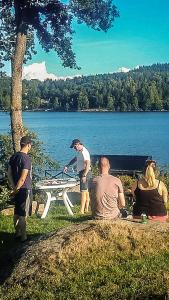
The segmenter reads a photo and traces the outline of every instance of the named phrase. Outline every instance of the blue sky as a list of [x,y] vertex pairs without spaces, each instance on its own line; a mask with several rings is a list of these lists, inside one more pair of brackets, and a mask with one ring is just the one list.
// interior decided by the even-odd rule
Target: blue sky
[[79,74],[86,75],[90,74],[109,73],[117,71],[119,68],[124,67],[131,69],[139,65],[150,65],[157,62],[161,63],[165,62],[169,62],[169,0],[141,0],[114,0],[113,2],[118,8],[120,12],[120,18],[116,18],[113,28],[106,33],[95,31],[82,24],[83,25],[74,24],[75,33],[73,39],[73,48],[76,54],[77,62],[81,69],[82,70],[73,70],[62,66],[60,61],[56,54],[53,52],[46,54],[37,43],[36,47],[39,54],[34,56],[32,60],[27,63],[27,65],[34,63],[40,63],[45,60],[47,71],[48,73],[52,73],[59,76],[69,76]]

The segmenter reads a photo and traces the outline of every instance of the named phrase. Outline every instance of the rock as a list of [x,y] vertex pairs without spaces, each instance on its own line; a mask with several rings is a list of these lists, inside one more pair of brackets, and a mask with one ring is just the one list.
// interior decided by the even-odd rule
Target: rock
[[37,214],[41,215],[42,213],[43,215],[45,205],[43,204],[38,204],[37,209]]
[[[34,241],[27,243],[23,248],[12,254],[16,266],[7,282],[7,286],[13,286],[13,284],[26,284],[36,276],[38,281],[38,275],[39,277],[44,270],[47,273],[53,266],[62,272],[62,266],[71,263],[71,260],[78,256],[81,257],[85,254],[89,253],[98,247],[101,249],[107,247],[108,250],[111,246],[112,255],[121,251],[128,255],[134,255],[140,257],[144,257],[145,254],[152,255],[168,249],[169,245],[168,237],[169,231],[169,223],[162,223],[149,221],[146,225],[137,221],[123,220],[118,219],[117,221],[105,220],[94,221],[92,220],[60,229],[57,231],[43,236]],[[19,257],[19,261],[16,261],[16,257]],[[18,256],[19,251],[23,253]]]
[[37,201],[32,201],[32,214],[35,214],[36,213],[38,208],[38,204]]
[[12,206],[13,207],[9,207],[7,208],[2,210],[1,213],[2,215],[6,216],[10,216],[14,214],[14,207]]

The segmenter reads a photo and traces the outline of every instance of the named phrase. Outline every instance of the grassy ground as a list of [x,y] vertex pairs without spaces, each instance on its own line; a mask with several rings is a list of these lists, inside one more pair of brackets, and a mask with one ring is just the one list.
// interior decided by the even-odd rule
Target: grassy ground
[[[28,218],[27,224],[27,228],[28,242],[33,241],[44,234],[57,231],[58,229],[69,226],[72,224],[81,222],[86,220],[90,218],[90,215],[81,216],[78,214],[80,207],[75,205],[74,210],[75,215],[70,217],[68,214],[65,207],[61,205],[55,205],[53,202],[46,218],[42,219],[36,215],[32,215],[32,216]],[[13,216],[6,216],[0,215],[0,284],[3,283],[10,274],[13,268],[15,263],[11,257],[15,251],[19,249],[24,246],[22,243],[14,238]]]
[[[79,206],[75,206],[74,209],[74,216],[69,216],[64,206],[52,204],[49,211],[47,216],[45,219],[41,219],[41,218],[35,215],[32,216],[28,218],[27,227],[28,240],[32,240],[38,236],[40,236],[43,234],[55,231],[60,228],[68,226],[71,224],[81,222],[91,217],[88,215],[81,216],[78,214],[79,210]],[[0,251],[0,257],[13,247],[17,246],[16,245],[16,241],[14,238],[13,217],[11,216],[4,216],[0,215],[0,246],[1,244]],[[18,247],[18,242],[17,245]]]
[[[31,252],[27,253],[25,258],[21,259],[20,263],[12,280],[7,289],[0,291],[0,299],[9,300],[18,300],[22,299],[29,300],[80,300],[143,299],[169,299],[169,228],[168,224],[155,224],[150,223],[145,225],[130,223],[126,221],[119,221],[112,223],[88,221],[91,228],[70,234],[66,233],[66,237],[61,250],[58,254],[56,245],[59,239],[59,232],[48,240],[41,241],[38,245],[32,245]],[[53,232],[62,227],[66,227],[71,228],[71,224],[81,223],[89,219],[89,216],[82,217],[77,214],[72,217],[67,216],[65,208],[61,206],[58,207],[54,206],[50,210],[47,218],[43,220],[34,216],[29,219],[28,224],[28,235],[32,240],[43,233]],[[1,243],[1,256],[8,250],[19,246],[13,239],[13,226],[11,217],[1,217],[0,227]],[[79,211],[79,207],[75,207],[75,211]]]

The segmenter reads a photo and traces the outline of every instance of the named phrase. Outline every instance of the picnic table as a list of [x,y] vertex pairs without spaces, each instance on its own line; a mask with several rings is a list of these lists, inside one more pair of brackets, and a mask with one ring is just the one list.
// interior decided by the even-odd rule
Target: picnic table
[[[41,217],[43,219],[45,218],[48,212],[51,202],[57,200],[57,196],[61,197],[67,210],[70,215],[73,215],[72,209],[73,205],[70,200],[67,193],[70,188],[75,187],[78,183],[78,181],[74,178],[71,178],[67,179],[48,179],[42,180],[36,183],[36,187],[37,189],[45,192],[47,196],[47,199],[44,211]],[[53,196],[52,194],[53,192],[56,196]]]

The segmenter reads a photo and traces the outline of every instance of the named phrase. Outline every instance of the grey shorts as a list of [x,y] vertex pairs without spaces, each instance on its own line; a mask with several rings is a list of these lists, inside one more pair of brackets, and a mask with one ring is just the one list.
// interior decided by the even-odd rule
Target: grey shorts
[[89,191],[88,190],[89,179],[91,178],[91,172],[89,171],[86,177],[86,182],[82,182],[82,179],[84,172],[83,170],[79,172],[80,184],[80,190],[81,192],[85,191]]
[[24,189],[20,189],[17,193],[14,198],[15,203],[14,214],[20,216],[29,216],[31,215],[32,207],[32,190]]

